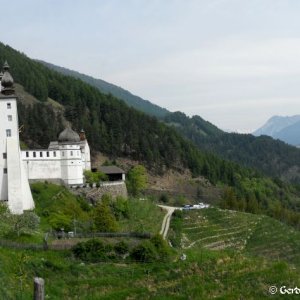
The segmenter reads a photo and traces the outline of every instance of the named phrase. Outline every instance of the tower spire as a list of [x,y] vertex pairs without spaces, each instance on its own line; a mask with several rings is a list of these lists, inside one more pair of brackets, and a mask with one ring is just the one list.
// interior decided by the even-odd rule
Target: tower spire
[[10,95],[14,94],[14,81],[9,71],[9,67],[10,68],[6,60],[3,66],[3,68],[4,72],[1,80],[1,84],[2,88],[1,89],[1,93],[5,95]]

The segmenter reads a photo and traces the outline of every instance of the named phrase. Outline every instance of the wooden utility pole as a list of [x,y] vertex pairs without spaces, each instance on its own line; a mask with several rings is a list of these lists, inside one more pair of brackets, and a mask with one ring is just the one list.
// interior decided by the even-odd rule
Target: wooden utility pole
[[44,300],[45,291],[44,288],[44,279],[37,277],[35,277],[34,280],[34,300]]

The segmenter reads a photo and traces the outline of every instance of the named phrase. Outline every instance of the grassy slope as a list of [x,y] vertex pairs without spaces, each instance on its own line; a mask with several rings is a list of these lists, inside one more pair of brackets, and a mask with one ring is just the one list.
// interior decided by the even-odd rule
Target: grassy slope
[[[265,217],[219,210],[215,209],[200,210],[186,212],[183,222],[183,232],[189,240],[184,241],[186,246],[190,243],[199,239],[218,234],[220,238],[208,240],[204,243],[198,242],[188,249],[179,248],[169,263],[160,262],[143,264],[121,262],[117,263],[104,263],[88,264],[76,259],[67,251],[44,251],[14,250],[0,248],[0,299],[32,299],[32,280],[35,275],[45,278],[47,299],[186,299],[238,299],[242,297],[246,299],[269,299],[267,290],[270,285],[280,286],[285,284],[291,287],[300,285],[299,262],[297,254],[299,243],[299,233],[269,218]],[[61,187],[52,185],[36,184],[33,188],[38,213],[42,214],[46,209],[51,214],[53,209],[62,209],[71,204],[76,207],[77,199]],[[128,228],[130,221],[130,228],[141,229],[141,219],[145,227],[152,226],[155,233],[160,226],[163,213],[157,213],[157,208],[148,201],[137,201],[131,202],[129,221],[120,222],[123,229]],[[215,251],[206,246],[210,243],[225,240],[225,232],[232,233],[231,246],[226,249]],[[280,248],[283,253],[278,256],[287,262],[267,259],[268,253],[278,253]],[[179,258],[183,252],[187,254],[187,260],[182,262]],[[282,248],[278,243],[281,238],[285,238]],[[287,248],[294,250],[286,258]],[[242,243],[249,235],[246,245]],[[61,197],[52,197],[60,193]],[[272,299],[281,299],[275,295]]]
[[[214,209],[207,209],[198,211],[189,211],[184,216],[182,229],[185,236],[184,244],[185,249],[179,248],[169,263],[161,262],[140,264],[123,261],[116,263],[103,263],[88,264],[74,258],[69,251],[40,251],[16,250],[0,248],[0,299],[32,299],[32,282],[34,276],[44,277],[46,284],[47,299],[192,299],[269,299],[268,287],[272,285],[280,286],[285,285],[292,287],[300,285],[299,245],[300,237],[299,233],[282,224],[267,217]],[[36,210],[42,217],[41,232],[47,228],[47,215],[57,210],[71,209],[78,210],[78,200],[63,187],[41,183],[33,185],[33,193],[37,206]],[[140,231],[149,230],[154,233],[160,229],[163,214],[152,202],[133,200],[129,206],[130,218],[120,222],[123,231],[134,229]],[[187,260],[182,262],[179,258],[183,252],[187,254]],[[189,248],[187,246],[199,239],[203,239]],[[280,299],[274,295],[273,299]]]
[[[80,204],[77,200],[76,196],[71,193],[66,189],[64,187],[52,184],[38,183],[32,185],[33,196],[36,204],[36,212],[41,218],[41,227],[45,230],[49,230],[48,215],[60,212],[76,217],[77,220],[83,221],[88,220],[89,216],[86,211],[81,208]],[[160,231],[161,226],[164,215],[164,212],[149,200],[142,201],[135,199],[129,199],[128,204],[128,210],[129,218],[123,218],[119,221],[120,231],[127,232],[127,231],[156,233]]]
[[[280,286],[286,284],[293,286],[299,285],[299,274],[285,263],[279,262],[270,263],[260,258],[246,257],[241,254],[204,250],[200,258],[195,251],[187,250],[188,260],[183,262],[179,260],[167,264],[163,263],[145,264],[113,264],[109,263],[83,264],[79,261],[74,259],[66,252],[46,252],[14,251],[0,248],[0,278],[1,282],[0,295],[3,299],[14,299],[18,295],[20,300],[21,291],[20,278],[23,282],[22,299],[32,299],[32,278],[37,275],[45,278],[47,299],[186,299],[237,299],[242,296],[246,299],[269,299],[267,288],[271,285]],[[272,299],[281,299],[276,297]]]

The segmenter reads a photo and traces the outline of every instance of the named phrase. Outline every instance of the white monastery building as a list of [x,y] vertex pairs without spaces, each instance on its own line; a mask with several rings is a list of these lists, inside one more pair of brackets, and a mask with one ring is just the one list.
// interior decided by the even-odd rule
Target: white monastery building
[[9,67],[6,61],[3,68],[5,73],[0,73],[0,174],[0,201],[7,201],[10,211],[15,214],[22,214],[24,210],[29,210],[34,208],[34,204],[29,184],[29,181],[44,181],[48,180],[67,185],[82,185],[84,181],[83,170],[91,170],[90,149],[83,130],[78,134],[69,127],[59,134],[58,141],[50,142],[48,149],[24,150],[20,151],[18,118],[17,105],[17,98],[14,92],[13,83],[13,79],[9,72]]

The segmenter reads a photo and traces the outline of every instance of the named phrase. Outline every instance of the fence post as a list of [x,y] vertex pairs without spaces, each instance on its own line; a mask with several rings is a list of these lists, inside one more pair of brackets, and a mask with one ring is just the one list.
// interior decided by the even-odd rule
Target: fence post
[[43,278],[35,277],[34,280],[34,300],[44,300],[44,291],[45,293],[44,286],[44,280]]

